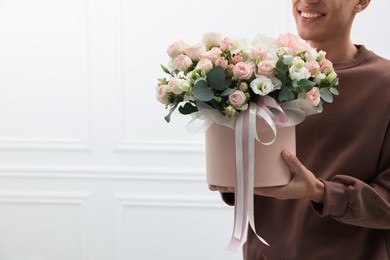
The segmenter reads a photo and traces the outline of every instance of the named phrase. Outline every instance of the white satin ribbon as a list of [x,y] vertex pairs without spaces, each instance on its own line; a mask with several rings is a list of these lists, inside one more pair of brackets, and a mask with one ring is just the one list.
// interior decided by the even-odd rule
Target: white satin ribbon
[[[314,108],[305,101],[307,100],[299,99],[279,105],[274,99],[268,96],[259,97],[258,103],[250,103],[247,111],[243,112],[236,118],[227,118],[223,116],[215,109],[201,102],[197,105],[199,112],[191,114],[192,119],[187,125],[187,129],[193,133],[206,129],[214,123],[235,129],[236,157],[236,181],[233,234],[227,250],[235,251],[243,245],[248,223],[260,241],[266,245],[270,246],[264,239],[257,234],[254,218],[254,177],[255,139],[264,145],[272,145],[276,139],[277,131],[277,127],[293,126],[302,122],[307,115],[318,113],[322,112],[322,107]],[[265,141],[261,141],[258,136],[257,131],[264,132],[266,130],[257,129],[256,124],[256,118],[263,119],[273,132],[273,140]]]

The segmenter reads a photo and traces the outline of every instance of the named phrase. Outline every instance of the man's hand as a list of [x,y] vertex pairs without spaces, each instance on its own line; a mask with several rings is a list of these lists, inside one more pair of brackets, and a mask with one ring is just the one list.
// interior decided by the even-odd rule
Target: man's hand
[[[318,203],[322,203],[324,199],[324,184],[318,179],[314,176],[314,174],[310,171],[303,165],[301,163],[296,156],[292,155],[289,151],[285,150],[282,152],[282,156],[285,162],[289,167],[293,176],[292,180],[288,184],[283,186],[271,187],[255,188],[254,191],[255,194],[284,200],[285,199],[309,199],[313,201]],[[234,188],[226,187],[221,187],[209,185],[209,189],[214,191],[227,192],[234,192]]]

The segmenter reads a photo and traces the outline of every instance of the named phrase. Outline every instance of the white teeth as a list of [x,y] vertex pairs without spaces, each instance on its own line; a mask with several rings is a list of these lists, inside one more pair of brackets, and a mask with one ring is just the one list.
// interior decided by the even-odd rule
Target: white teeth
[[323,16],[322,14],[318,13],[313,13],[301,12],[301,16],[305,18],[317,18]]

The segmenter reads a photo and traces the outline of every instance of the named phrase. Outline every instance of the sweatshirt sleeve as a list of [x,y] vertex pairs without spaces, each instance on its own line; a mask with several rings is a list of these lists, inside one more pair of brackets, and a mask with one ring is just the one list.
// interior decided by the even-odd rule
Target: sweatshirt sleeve
[[234,206],[235,202],[235,194],[233,193],[220,193],[223,201],[230,206]]
[[370,228],[385,229],[390,229],[390,132],[388,127],[383,144],[378,165],[378,176],[370,183],[366,183],[353,177],[345,175],[337,175],[332,179],[328,181],[322,180],[325,185],[325,195],[323,204],[312,203],[313,208],[318,215],[323,216],[329,216],[343,223]]

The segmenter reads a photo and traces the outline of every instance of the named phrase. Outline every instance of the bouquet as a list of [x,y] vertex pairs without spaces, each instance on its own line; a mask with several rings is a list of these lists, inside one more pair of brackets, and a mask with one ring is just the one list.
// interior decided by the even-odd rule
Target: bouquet
[[[295,132],[290,132],[286,139],[276,140],[276,126],[285,128],[278,134],[283,138],[289,129],[303,121],[305,116],[321,112],[323,102],[331,103],[334,95],[338,95],[338,78],[330,61],[326,59],[324,51],[318,51],[299,37],[288,33],[275,38],[262,35],[258,35],[251,39],[226,37],[219,33],[211,32],[203,35],[202,42],[194,45],[189,45],[182,40],[172,43],[167,50],[170,59],[166,65],[160,65],[168,76],[158,79],[156,98],[170,110],[165,119],[169,123],[172,113],[176,110],[185,115],[191,114],[193,118],[189,125],[199,129],[193,122],[202,121],[200,128],[208,129],[206,133],[206,159],[207,177],[211,171],[223,183],[232,176],[235,189],[235,221],[233,235],[228,249],[235,251],[244,241],[244,231],[248,220],[254,232],[262,242],[268,245],[266,241],[257,235],[253,217],[253,192],[255,173],[262,172],[266,181],[276,185],[284,185],[290,181],[290,176],[284,177],[283,184],[272,180],[279,172],[278,167],[287,166],[280,162],[280,147],[293,142],[295,150]],[[258,137],[258,122],[264,122],[272,129],[274,138],[271,142],[262,142]],[[266,175],[265,167],[271,165],[270,175]],[[261,156],[254,156],[255,150],[261,151]],[[264,146],[270,147],[271,143],[275,149],[266,150]],[[289,175],[291,170],[287,169]]]
[[248,104],[255,102],[261,97],[268,96],[280,104],[296,100],[300,100],[300,107],[304,112],[308,107],[321,111],[323,101],[331,103],[334,95],[338,95],[337,85],[339,80],[331,62],[325,58],[325,52],[316,50],[299,37],[289,33],[282,35],[275,39],[264,35],[258,35],[252,39],[225,37],[220,33],[210,32],[203,35],[202,42],[194,45],[189,45],[182,40],[174,42],[168,47],[167,52],[170,58],[167,64],[161,66],[167,77],[158,79],[157,92],[157,100],[170,109],[165,119],[169,123],[172,114],[177,108],[180,113],[185,115],[200,111],[200,107],[207,107],[217,111],[226,118],[236,117],[248,108]]

